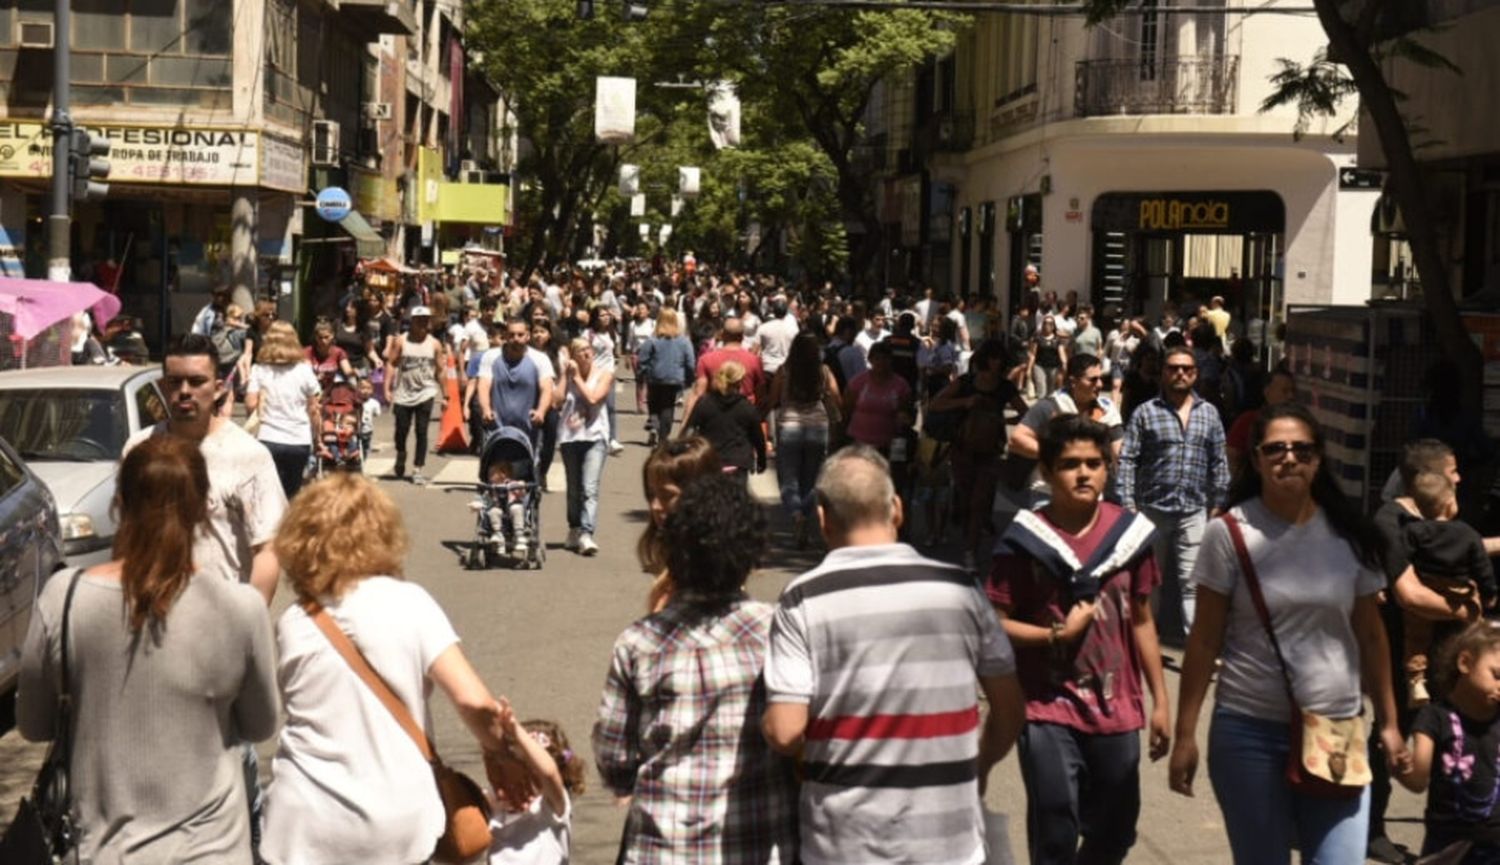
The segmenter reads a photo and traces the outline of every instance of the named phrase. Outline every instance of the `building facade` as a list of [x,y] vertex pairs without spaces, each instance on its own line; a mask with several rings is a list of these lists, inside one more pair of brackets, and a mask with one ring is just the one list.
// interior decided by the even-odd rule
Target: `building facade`
[[[409,238],[424,236],[413,201],[420,193],[416,169],[422,151],[448,147],[454,106],[451,70],[471,76],[462,61],[460,4],[416,0],[120,0],[114,3],[74,3],[69,34],[53,33],[50,4],[9,4],[0,10],[0,274],[44,277],[51,152],[52,48],[55,39],[68,38],[72,49],[72,120],[112,141],[109,193],[101,200],[73,205],[73,277],[105,282],[144,323],[149,342],[183,329],[215,285],[232,284],[241,303],[267,296],[280,299],[284,314],[304,323],[330,309],[358,258],[407,255]],[[330,185],[348,189],[355,211],[339,223],[324,223],[309,206],[317,192]],[[509,199],[502,186],[479,218],[503,225]],[[434,191],[459,178],[457,158]]]
[[889,126],[892,170],[883,199],[882,218],[892,226],[897,270],[955,292],[994,294],[1011,310],[1020,305],[1026,268],[1037,268],[1043,290],[1133,314],[1151,315],[1223,294],[1238,321],[1275,321],[1288,304],[1361,302],[1370,295],[1370,220],[1379,189],[1341,188],[1340,175],[1355,163],[1355,144],[1330,135],[1347,117],[1293,136],[1295,107],[1260,112],[1279,58],[1309,61],[1325,40],[1314,16],[1248,15],[1243,0],[1189,3],[1160,0],[1091,29],[1078,17],[983,14],[960,36],[954,53],[916,71],[905,86],[888,87],[887,107],[902,119]]

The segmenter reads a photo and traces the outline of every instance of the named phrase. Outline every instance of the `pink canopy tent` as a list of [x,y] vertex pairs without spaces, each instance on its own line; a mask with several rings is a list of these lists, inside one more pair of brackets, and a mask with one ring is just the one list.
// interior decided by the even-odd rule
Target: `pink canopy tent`
[[96,324],[103,325],[114,319],[122,307],[119,298],[102,290],[91,283],[71,282],[65,283],[37,280],[0,277],[0,315],[11,316],[11,331],[24,340],[30,340],[47,328],[64,320],[83,310],[89,310]]

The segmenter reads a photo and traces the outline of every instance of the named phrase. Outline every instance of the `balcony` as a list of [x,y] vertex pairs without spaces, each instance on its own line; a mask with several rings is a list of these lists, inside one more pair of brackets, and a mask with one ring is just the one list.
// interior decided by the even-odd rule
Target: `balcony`
[[409,36],[417,34],[418,30],[411,0],[341,0],[338,6],[344,18],[368,41],[377,41],[382,33]]
[[1239,57],[1205,58],[1196,57],[1163,57],[1153,63],[1139,59],[1121,60],[1086,60],[1077,63],[1075,74],[1075,116],[1082,117],[1163,114],[1229,114],[1235,112],[1239,62]]
[[970,111],[944,111],[933,115],[917,129],[917,149],[926,154],[949,153],[961,153],[971,148],[974,137],[974,114]]

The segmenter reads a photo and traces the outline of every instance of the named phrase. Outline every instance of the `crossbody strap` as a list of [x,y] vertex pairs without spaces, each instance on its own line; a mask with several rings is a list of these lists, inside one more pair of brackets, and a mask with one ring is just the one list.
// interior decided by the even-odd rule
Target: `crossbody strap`
[[71,765],[72,733],[71,721],[72,701],[70,651],[71,609],[75,593],[84,569],[80,567],[75,569],[69,579],[69,585],[65,598],[61,627],[60,649],[61,653],[60,678],[60,692],[57,705],[58,711],[57,735],[55,741],[64,771],[68,771]]
[[1249,554],[1240,524],[1234,515],[1226,511],[1222,516],[1230,535],[1239,563],[1240,569],[1258,617],[1267,634],[1282,671],[1284,685],[1292,707],[1296,709],[1298,705],[1293,691],[1290,670],[1280,646],[1254,565]]
[[377,697],[419,749],[424,759],[430,763],[438,761],[429,739],[400,699],[378,673],[369,664],[363,655],[321,605],[310,602],[303,605],[303,609],[319,628],[340,655]]

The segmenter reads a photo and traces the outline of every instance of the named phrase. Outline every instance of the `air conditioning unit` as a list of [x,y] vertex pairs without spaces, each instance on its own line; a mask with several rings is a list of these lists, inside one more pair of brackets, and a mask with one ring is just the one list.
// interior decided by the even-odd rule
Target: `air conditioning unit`
[[460,164],[460,172],[465,175],[470,173],[479,171],[480,167],[478,162],[474,160],[462,160]]
[[[486,182],[486,172],[481,170],[465,169],[460,172],[461,180],[464,183],[482,184]],[[463,165],[475,165],[476,163],[467,160]]]
[[340,126],[338,122],[330,120],[314,120],[312,128],[312,164],[316,166],[338,166],[340,159]]
[[49,49],[54,47],[54,33],[53,22],[49,20],[18,20],[16,24],[16,40],[21,48],[38,48]]
[[375,121],[384,121],[391,120],[393,116],[393,107],[391,102],[367,102],[362,104],[364,119]]

